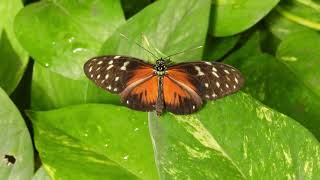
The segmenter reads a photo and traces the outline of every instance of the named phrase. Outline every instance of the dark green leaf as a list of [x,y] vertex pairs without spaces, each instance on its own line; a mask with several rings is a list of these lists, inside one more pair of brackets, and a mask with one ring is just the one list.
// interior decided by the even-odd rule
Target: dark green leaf
[[72,79],[78,79],[83,76],[83,65],[86,60],[96,55],[102,44],[111,33],[120,25],[124,23],[124,19],[119,0],[93,0],[81,1],[71,0],[67,1],[59,0],[56,1],[43,1],[31,4],[24,8],[18,15],[15,21],[15,28],[17,36],[24,47],[29,51],[31,55],[36,61],[50,70]]
[[[255,37],[250,40],[243,50],[242,48],[232,56],[228,58],[226,62],[231,63],[241,70],[244,76],[246,81],[244,90],[265,104],[279,111],[292,117],[310,130],[318,138],[320,138],[320,128],[319,124],[320,110],[319,112],[320,104],[319,96],[315,92],[315,87],[311,89],[307,83],[310,79],[306,79],[306,76],[319,73],[320,72],[310,71],[310,63],[315,65],[315,68],[320,65],[316,65],[316,56],[308,63],[309,59],[299,60],[299,68],[305,68],[305,71],[296,71],[282,61],[278,60],[271,56],[266,54],[253,54],[251,57],[245,58],[248,53],[248,47],[254,47]],[[299,49],[300,53],[305,51],[307,53],[308,46],[315,47],[318,40],[314,40],[308,39],[314,44],[306,45],[310,42],[302,37],[299,41],[290,41],[288,48],[295,49]],[[296,56],[309,58],[307,54],[299,54],[299,51],[296,55],[292,54],[287,56],[283,54],[285,59],[288,61],[294,61]],[[318,76],[314,76],[313,79],[317,80]],[[280,45],[282,50],[286,46]]]
[[46,112],[36,112],[32,111],[28,113],[35,127],[35,137],[36,145],[45,168],[49,175],[55,179],[78,179],[82,177],[101,179],[157,179],[157,174],[154,159],[152,146],[148,130],[147,119],[147,114],[130,110],[126,108],[109,105],[79,105]]
[[215,36],[228,36],[236,34],[245,30],[251,27],[264,17],[271,9],[275,7],[279,0],[265,0],[261,1],[253,0],[216,0],[212,2],[211,12],[210,33]]
[[234,95],[215,101],[208,102],[205,108],[196,114],[187,116],[176,116],[168,114],[161,118],[153,118],[149,121],[155,145],[156,158],[160,174],[163,179],[295,179],[298,177],[302,179],[316,179],[320,177],[320,147],[318,142],[310,132],[290,118],[264,106],[249,96],[241,92]]
[[28,54],[21,46],[18,42],[14,33],[13,28],[13,22],[15,17],[18,12],[23,6],[21,0],[2,0],[0,3],[0,53],[0,86],[9,94],[11,94],[18,84],[22,77],[28,62]]
[[219,38],[208,37],[205,49],[204,55],[204,59],[212,61],[215,61],[221,58],[227,54],[236,44],[239,41],[240,37],[239,35],[234,35],[236,36],[231,36],[227,37]]
[[278,38],[283,39],[288,35],[297,32],[305,31],[314,29],[315,30],[320,30],[320,3],[316,1],[310,0],[283,0],[275,9],[273,13],[268,17],[266,21],[268,25],[271,30]]
[[18,110],[8,96],[5,91],[0,88],[0,145],[0,179],[31,179],[33,172],[33,163],[34,165],[33,156],[33,149],[32,144],[28,130],[23,119]]

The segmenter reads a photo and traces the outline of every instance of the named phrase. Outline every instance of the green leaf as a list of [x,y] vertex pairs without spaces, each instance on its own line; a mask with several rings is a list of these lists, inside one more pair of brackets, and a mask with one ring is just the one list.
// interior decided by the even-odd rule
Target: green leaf
[[303,31],[308,31],[308,30],[312,31],[312,29],[296,23],[288,19],[281,15],[275,10],[269,14],[265,21],[265,22],[268,28],[272,33],[275,36],[280,39],[284,39],[287,36],[293,33],[295,33]]
[[[101,54],[113,54],[128,55],[139,58],[149,60],[146,51],[135,45],[133,41],[143,44],[142,42],[147,43],[143,39],[143,35],[145,36],[153,49],[149,50],[159,49],[158,50],[167,55],[179,52],[189,48],[204,45],[207,31],[209,14],[210,2],[209,0],[192,0],[188,1],[174,0],[161,0],[153,3],[128,20],[126,24],[122,25],[118,30],[118,33],[113,34],[105,43],[101,51]],[[173,61],[179,62],[184,61],[193,61],[200,58],[202,54],[203,49],[199,49],[178,55],[173,57]],[[120,36],[120,32],[126,36],[129,37],[130,41]]]
[[84,77],[83,70],[83,65],[85,61],[92,57],[97,55],[101,45],[112,32],[120,25],[124,23],[124,19],[119,0],[96,0],[78,1],[74,0],[66,1],[58,0],[56,1],[43,1],[31,4],[24,8],[17,16],[15,21],[16,33],[23,46],[29,51],[31,55],[36,61],[50,70],[72,79],[77,79]]
[[247,95],[241,92],[216,101],[211,101],[197,114],[185,116],[178,116],[167,114],[161,118],[154,117],[150,120],[152,137],[155,145],[156,158],[161,178],[164,179],[294,179],[298,178],[305,179],[316,179],[320,177],[320,147],[318,142],[310,132],[293,120],[286,116],[266,107]]
[[236,34],[250,28],[254,25],[270,12],[276,5],[280,0],[265,0],[261,1],[253,0],[217,0],[212,2],[211,13],[210,30],[210,34],[221,37],[222,36],[228,36]]
[[36,172],[32,179],[33,180],[51,180],[50,176],[49,176],[43,167],[40,167]]
[[39,112],[29,111],[28,114],[32,121],[35,129],[35,142],[45,169],[53,179],[83,179],[87,178],[94,179],[157,179],[157,173],[153,157],[153,151],[147,124],[147,114],[127,109],[123,107],[110,105],[86,104],[49,111],[43,112]]
[[296,33],[291,35],[284,39],[278,48],[277,52],[277,56],[279,60],[285,64],[296,76],[299,80],[305,84],[305,86],[309,88],[318,98],[320,101],[320,68],[319,70],[320,64],[320,34],[313,32],[304,33],[306,32],[302,32],[300,33]]
[[0,179],[31,179],[33,172],[33,168],[34,164],[33,159],[33,148],[29,133],[24,121],[18,110],[5,92],[5,91],[0,88],[0,145]]
[[28,61],[28,54],[21,46],[18,42],[13,30],[13,22],[15,17],[18,12],[23,6],[21,0],[2,0],[0,3],[0,53],[1,60],[0,61],[0,85],[8,94],[12,93],[18,84],[22,77],[27,65]]
[[31,93],[31,105],[32,109],[37,110],[47,110],[54,109],[70,105],[90,103],[104,103],[119,104],[120,102],[118,96],[108,93],[100,88],[97,87],[92,83],[87,80],[78,80],[70,79],[59,74],[51,71],[35,62],[33,74]]
[[[281,52],[285,53],[287,48],[291,49],[293,51],[299,49],[296,54],[278,54],[279,57],[283,57],[288,61],[295,60],[295,57],[299,55],[299,67],[294,67],[301,70],[297,71],[288,66],[283,60],[278,60],[267,54],[257,53],[247,57],[249,47],[254,47],[257,36],[252,38],[247,44],[244,49],[241,49],[233,55],[228,58],[225,62],[232,64],[240,70],[246,79],[244,91],[248,93],[265,104],[293,118],[309,129],[319,140],[320,136],[320,131],[319,120],[320,114],[319,110],[320,106],[320,101],[319,96],[315,92],[318,85],[314,87],[310,86],[305,82],[309,82],[308,76],[320,73],[316,70],[310,71],[310,69],[313,69],[311,65],[313,64],[315,69],[319,66],[316,60],[318,53],[308,55],[308,51],[316,52],[317,51],[316,47],[319,40],[314,36],[310,35],[306,35],[306,37],[310,36],[307,41],[302,35],[299,41],[293,41],[289,39],[289,43],[284,40],[285,44],[281,44]],[[316,81],[319,76],[314,75],[312,79]],[[314,56],[312,61],[310,60],[310,56]],[[309,41],[314,43],[308,45]],[[316,38],[313,40],[310,38]],[[303,71],[300,69],[306,69]]]
[[283,0],[275,9],[267,19],[266,21],[271,32],[275,34],[278,38],[282,39],[286,37],[287,35],[298,32],[310,30],[314,29],[315,30],[320,30],[320,5],[317,1],[307,0]]
[[214,61],[218,60],[224,56],[233,48],[234,48],[238,41],[239,41],[240,37],[239,35],[234,35],[236,36],[231,36],[227,37],[219,38],[208,37],[205,48],[204,55],[204,59],[212,61]]

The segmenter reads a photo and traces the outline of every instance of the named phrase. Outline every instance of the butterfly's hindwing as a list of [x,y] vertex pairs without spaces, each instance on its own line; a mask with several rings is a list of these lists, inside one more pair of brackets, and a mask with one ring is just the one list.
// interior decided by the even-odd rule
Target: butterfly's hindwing
[[181,83],[181,82],[174,79],[169,76],[165,76],[163,80],[163,90],[164,102],[166,110],[175,114],[189,114],[194,112],[198,110],[202,107],[203,103],[202,99],[201,98],[195,90],[188,84]]
[[150,111],[155,110],[156,101],[158,96],[158,77],[154,75],[150,75],[136,81],[131,84],[120,94],[121,96],[121,102],[130,108],[137,110],[144,111]]

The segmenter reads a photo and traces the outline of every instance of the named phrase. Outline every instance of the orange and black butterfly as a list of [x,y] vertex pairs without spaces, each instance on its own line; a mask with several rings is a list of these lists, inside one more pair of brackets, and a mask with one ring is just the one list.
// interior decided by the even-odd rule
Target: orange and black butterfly
[[206,100],[214,100],[236,92],[243,86],[244,80],[239,71],[229,65],[213,62],[213,63],[201,61],[184,63],[180,63],[175,65],[171,65],[170,61],[166,59],[158,59],[154,65],[145,62],[137,58],[115,55],[117,56],[104,56],[92,58],[84,64],[84,71],[87,77],[92,80],[95,84],[112,93],[120,94],[121,98],[121,102],[130,108],[141,111],[156,111],[159,116],[166,110],[175,114],[190,114],[200,109]]

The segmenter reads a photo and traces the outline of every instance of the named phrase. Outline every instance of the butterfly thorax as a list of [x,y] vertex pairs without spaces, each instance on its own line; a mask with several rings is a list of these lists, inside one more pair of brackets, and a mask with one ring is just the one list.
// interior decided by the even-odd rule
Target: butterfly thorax
[[164,76],[166,73],[167,68],[166,64],[166,60],[165,60],[161,58],[162,59],[159,59],[157,60],[155,65],[154,66],[155,73],[159,76]]

